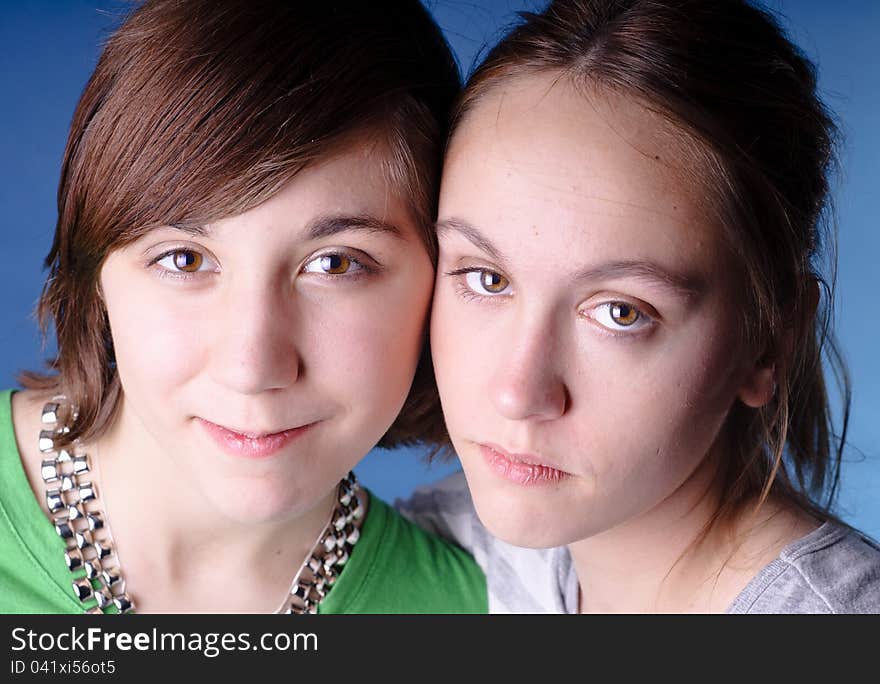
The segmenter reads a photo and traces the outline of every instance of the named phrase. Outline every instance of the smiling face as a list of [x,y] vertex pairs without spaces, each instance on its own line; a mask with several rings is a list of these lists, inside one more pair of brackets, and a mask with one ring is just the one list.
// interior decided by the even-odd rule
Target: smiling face
[[99,279],[110,323],[124,399],[116,422],[132,434],[135,454],[147,453],[155,466],[165,466],[221,514],[237,520],[277,519],[297,515],[322,500],[384,434],[399,412],[409,390],[422,347],[433,278],[432,264],[406,205],[383,178],[377,151],[349,147],[346,153],[305,169],[268,201],[240,215],[213,222],[198,233],[169,228],[156,229],[108,256]]
[[529,76],[505,83],[476,104],[456,132],[444,168],[438,224],[440,255],[431,326],[433,359],[447,426],[461,461],[481,519],[495,534],[516,545],[540,547],[571,543],[633,520],[675,498],[711,452],[730,408],[738,398],[753,406],[767,400],[772,382],[766,369],[758,368],[740,342],[737,269],[706,209],[699,183],[681,181],[688,163],[680,133],[634,100],[601,91],[584,95],[555,74]]

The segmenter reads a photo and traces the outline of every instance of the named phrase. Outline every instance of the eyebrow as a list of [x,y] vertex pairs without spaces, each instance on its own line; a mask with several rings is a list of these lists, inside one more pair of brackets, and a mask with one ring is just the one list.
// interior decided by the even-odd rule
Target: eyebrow
[[610,280],[628,278],[651,282],[685,299],[691,299],[697,297],[705,291],[705,285],[701,277],[694,275],[670,271],[659,264],[649,260],[634,259],[608,262],[580,271],[574,278],[579,281],[602,280]]
[[209,235],[211,231],[209,226],[203,224],[187,223],[182,223],[169,223],[168,226],[173,229],[183,232],[189,235],[200,237],[204,237]]
[[308,225],[306,231],[307,238],[315,240],[332,236],[347,231],[364,231],[372,233],[381,233],[404,239],[404,235],[399,227],[377,218],[369,215],[350,216],[346,215],[331,215],[314,218]]
[[467,222],[457,218],[451,218],[438,221],[435,225],[435,230],[438,238],[445,233],[452,232],[458,233],[467,239],[478,248],[486,253],[502,266],[507,266],[508,260],[505,255],[493,245],[489,239],[481,233],[478,229]]
[[[305,238],[311,240],[317,240],[349,231],[364,231],[372,233],[385,233],[401,239],[405,238],[402,232],[397,226],[369,215],[326,215],[314,218],[306,225]],[[212,228],[208,225],[177,223],[169,226],[191,235],[204,237],[210,235]]]
[[[685,299],[695,298],[705,292],[705,284],[702,278],[696,275],[674,272],[651,260],[637,259],[624,259],[591,266],[576,273],[574,280],[579,281],[595,281],[631,278],[651,282]],[[502,267],[507,268],[507,259],[482,232],[472,225],[458,218],[451,218],[438,221],[436,228],[438,236],[448,232],[456,232],[464,237],[499,263]]]

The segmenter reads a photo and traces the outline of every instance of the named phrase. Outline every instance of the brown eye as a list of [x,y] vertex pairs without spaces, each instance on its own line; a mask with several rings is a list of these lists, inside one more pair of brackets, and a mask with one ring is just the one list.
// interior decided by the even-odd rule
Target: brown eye
[[321,270],[328,274],[340,275],[348,272],[351,267],[351,260],[346,256],[339,254],[331,254],[320,257],[320,266]]
[[357,276],[370,272],[370,268],[364,265],[355,258],[338,253],[327,253],[313,257],[303,265],[302,272],[322,275]]
[[479,273],[480,287],[487,292],[494,294],[502,293],[509,285],[509,281],[503,276],[497,273],[490,271],[480,271]]
[[195,251],[189,250],[180,250],[172,254],[173,265],[177,270],[190,273],[198,271],[203,262],[203,258],[201,254]]
[[636,323],[640,317],[640,313],[635,307],[623,302],[612,302],[609,307],[609,314],[611,319],[617,324],[621,326],[627,327]]

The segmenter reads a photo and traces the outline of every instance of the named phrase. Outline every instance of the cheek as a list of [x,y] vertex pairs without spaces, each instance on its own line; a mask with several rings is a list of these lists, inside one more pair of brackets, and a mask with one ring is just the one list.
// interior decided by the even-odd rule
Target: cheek
[[341,401],[355,413],[391,413],[389,425],[406,399],[425,340],[424,333],[430,300],[433,272],[427,260],[423,268],[399,274],[359,297],[341,298],[329,309],[316,313],[316,319],[322,322],[314,327],[318,333],[311,341],[315,353],[314,364],[325,376],[322,381],[329,379]]
[[[615,362],[593,367],[602,380],[592,383],[593,389],[581,398],[593,418],[580,421],[579,442],[594,445],[597,456],[596,470],[623,480],[641,468],[656,471],[659,479],[668,478],[679,479],[699,463],[712,447],[736,395],[736,352],[723,343],[724,336],[699,337],[690,334],[670,345],[660,345],[648,354],[642,350],[622,351]],[[640,458],[601,459],[602,453],[641,454]],[[629,356],[631,352],[643,356],[638,363]]]
[[125,289],[105,288],[105,299],[120,379],[127,392],[146,381],[154,387],[179,385],[194,376],[201,364],[203,350],[200,341],[204,336],[205,322],[199,319],[199,308],[186,305],[184,299],[170,296],[159,288],[139,287],[137,283],[129,283]]
[[485,377],[485,361],[482,351],[492,348],[493,344],[472,344],[473,340],[486,341],[488,318],[481,316],[477,318],[471,308],[458,300],[449,283],[442,279],[437,282],[431,315],[431,349],[435,375],[449,429],[454,432],[461,416],[475,415],[472,406],[478,403]]

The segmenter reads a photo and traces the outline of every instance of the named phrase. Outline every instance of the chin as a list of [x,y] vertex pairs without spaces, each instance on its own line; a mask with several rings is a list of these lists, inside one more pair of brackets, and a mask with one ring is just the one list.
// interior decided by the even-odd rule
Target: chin
[[485,527],[495,536],[506,543],[519,547],[537,549],[551,548],[564,545],[574,540],[569,539],[549,522],[536,522],[548,516],[539,514],[533,515],[527,507],[516,511],[512,511],[496,502],[482,506],[474,502],[478,516]]
[[210,505],[224,518],[232,522],[242,524],[254,524],[278,522],[300,515],[315,505],[320,497],[300,495],[294,486],[280,488],[273,483],[248,483],[244,482],[228,488],[216,488],[206,496]]
[[515,546],[535,549],[556,547],[576,541],[576,531],[568,529],[573,521],[570,508],[561,501],[557,501],[546,492],[523,490],[509,484],[489,481],[475,482],[468,476],[468,481],[477,515],[484,526],[495,536],[505,542]]

